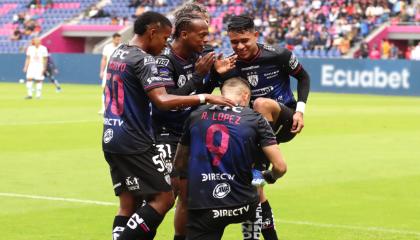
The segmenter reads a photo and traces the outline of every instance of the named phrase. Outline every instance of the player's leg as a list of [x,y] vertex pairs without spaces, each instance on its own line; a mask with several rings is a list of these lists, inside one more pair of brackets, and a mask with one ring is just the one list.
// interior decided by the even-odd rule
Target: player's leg
[[[174,223],[175,233],[174,240],[185,240],[186,236],[186,226],[188,218],[187,215],[188,215],[187,210],[187,193],[186,184],[178,184],[178,192],[179,192],[175,210]],[[182,178],[178,181],[183,182],[188,181],[184,178]],[[180,189],[181,187],[186,189]]]
[[114,218],[112,234],[113,236],[113,240],[117,240],[125,228],[129,219],[130,219],[131,215],[135,212],[137,204],[140,204],[138,200],[129,192],[128,191],[124,191],[119,194],[119,198],[120,206],[117,214]]
[[275,227],[274,218],[271,207],[269,204],[268,200],[265,195],[264,190],[265,189],[261,188],[260,197],[261,208],[262,220],[262,225],[261,232],[265,240],[276,240],[278,239]]
[[[168,210],[174,205],[174,195],[171,187],[169,174],[166,172],[166,168],[158,153],[155,148],[152,148],[148,151],[123,160],[131,162],[125,165],[127,168],[123,170],[127,173],[124,183],[125,187],[136,196],[147,196],[147,202],[141,206],[137,208],[128,221],[126,226],[118,239],[121,240],[146,239],[153,239],[159,226]],[[136,175],[131,175],[133,171]]]
[[33,93],[33,79],[31,78],[27,78],[26,84],[27,92],[27,97],[26,95],[25,99],[32,99]]
[[56,92],[61,92],[62,88],[61,90],[61,86],[57,79],[55,78],[54,73],[52,73],[52,72],[48,74],[48,76],[53,84],[54,84],[56,88]]
[[39,98],[37,99],[41,98],[42,93],[43,79],[42,80],[38,79],[36,79],[36,98]]

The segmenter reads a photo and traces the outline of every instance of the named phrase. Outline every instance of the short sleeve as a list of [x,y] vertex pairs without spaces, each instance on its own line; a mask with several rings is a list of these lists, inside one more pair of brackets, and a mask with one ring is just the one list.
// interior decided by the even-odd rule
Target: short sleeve
[[295,54],[287,49],[282,49],[277,51],[279,60],[281,66],[280,66],[284,71],[290,75],[294,75],[301,71],[302,67]]
[[149,55],[145,55],[145,57],[140,59],[136,73],[136,78],[140,79],[141,83],[143,86],[144,90],[149,91],[155,88],[161,87],[165,87],[164,82],[160,76],[159,78],[158,68],[157,70],[155,58]]
[[43,47],[42,53],[42,57],[45,57],[43,58],[48,57],[48,51],[46,47]]
[[258,122],[257,126],[258,138],[259,144],[263,147],[277,144],[276,138],[272,129],[268,122],[262,115],[258,114],[257,120]]

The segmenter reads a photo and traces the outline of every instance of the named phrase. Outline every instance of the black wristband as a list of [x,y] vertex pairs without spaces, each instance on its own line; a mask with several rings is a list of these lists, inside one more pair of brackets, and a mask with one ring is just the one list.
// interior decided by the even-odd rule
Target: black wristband
[[267,171],[263,171],[262,174],[264,178],[267,183],[271,184],[275,183],[277,179],[273,176],[273,174],[271,170],[265,170]]

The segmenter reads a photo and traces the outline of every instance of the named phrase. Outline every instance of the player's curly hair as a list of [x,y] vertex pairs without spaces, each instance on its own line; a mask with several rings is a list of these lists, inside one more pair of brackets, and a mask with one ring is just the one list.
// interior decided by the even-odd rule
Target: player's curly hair
[[160,27],[167,26],[172,28],[172,24],[168,18],[161,14],[156,12],[149,11],[142,14],[135,20],[134,27],[134,33],[139,35],[143,35],[147,30],[149,25],[154,24],[158,24],[159,26]]
[[253,18],[247,15],[239,15],[237,16],[232,16],[229,21],[227,27],[227,31],[230,32],[236,32],[251,31],[255,30],[255,26],[254,23]]
[[188,13],[184,14],[180,14],[175,20],[175,27],[173,35],[173,38],[176,39],[180,37],[182,31],[187,31],[190,29],[192,21],[195,20],[203,20],[202,17],[199,16],[194,14]]
[[188,14],[192,14],[197,13],[200,15],[205,16],[206,20],[210,18],[210,15],[206,7],[203,5],[199,3],[195,2],[189,2],[184,4],[177,9],[176,9],[174,13],[175,21],[181,17],[183,15]]

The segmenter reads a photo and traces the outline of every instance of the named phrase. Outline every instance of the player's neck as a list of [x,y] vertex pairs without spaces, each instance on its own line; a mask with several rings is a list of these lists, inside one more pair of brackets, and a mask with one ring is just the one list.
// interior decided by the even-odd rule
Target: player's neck
[[148,52],[148,47],[147,43],[141,36],[137,36],[135,35],[129,42],[130,45],[136,46],[146,52]]
[[186,60],[191,57],[192,53],[192,51],[186,48],[186,46],[179,41],[177,40],[175,40],[172,44],[172,48],[176,55]]

